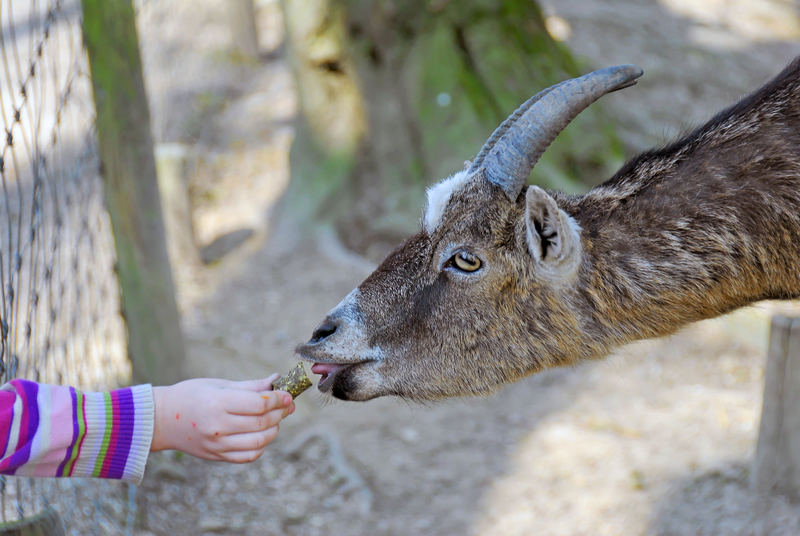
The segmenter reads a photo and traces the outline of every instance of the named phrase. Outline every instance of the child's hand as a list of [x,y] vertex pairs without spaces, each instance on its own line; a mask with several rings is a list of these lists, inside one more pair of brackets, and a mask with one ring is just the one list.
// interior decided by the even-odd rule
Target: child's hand
[[174,449],[205,459],[242,463],[254,461],[263,453],[264,449],[277,435],[280,421],[295,410],[291,395],[282,391],[272,391],[272,383],[279,375],[275,374],[263,380],[241,381],[231,381],[218,379],[192,379],[169,386],[153,388],[155,408],[155,419],[151,451]]

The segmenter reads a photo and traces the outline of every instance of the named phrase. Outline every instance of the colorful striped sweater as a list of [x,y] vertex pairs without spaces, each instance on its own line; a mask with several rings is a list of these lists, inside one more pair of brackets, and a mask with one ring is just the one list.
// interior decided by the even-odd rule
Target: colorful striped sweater
[[16,378],[0,388],[0,473],[19,476],[94,477],[119,479],[138,484],[143,476],[153,434],[154,412],[152,389],[150,385],[142,385],[106,392],[82,392],[71,387],[41,384]]

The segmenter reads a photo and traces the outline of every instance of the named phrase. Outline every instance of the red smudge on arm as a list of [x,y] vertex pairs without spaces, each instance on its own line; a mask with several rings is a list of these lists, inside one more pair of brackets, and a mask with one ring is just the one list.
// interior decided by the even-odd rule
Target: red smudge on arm
[[176,420],[179,420],[180,418],[180,413],[176,413],[175,416]]
[[197,428],[197,426],[196,422],[193,422],[191,423],[193,428]]

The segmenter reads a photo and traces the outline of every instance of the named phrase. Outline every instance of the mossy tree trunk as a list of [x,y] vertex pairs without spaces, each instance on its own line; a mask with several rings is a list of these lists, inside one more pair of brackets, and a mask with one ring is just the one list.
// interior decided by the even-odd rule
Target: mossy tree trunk
[[[412,0],[283,0],[288,46],[300,96],[302,115],[291,154],[292,177],[286,203],[287,211],[304,220],[309,218],[334,222],[349,245],[358,249],[378,238],[393,241],[416,229],[426,186],[461,169],[465,160],[472,158],[495,127],[522,102],[542,88],[588,70],[547,32],[541,9],[532,0]],[[582,114],[556,141],[534,170],[532,180],[544,186],[575,192],[601,180],[622,160],[622,146],[597,106]]]
[[89,60],[96,113],[96,124],[106,206],[110,215],[115,242],[122,310],[128,330],[128,350],[132,364],[134,382],[171,383],[184,379],[185,351],[166,242],[154,156],[149,113],[144,86],[132,0],[83,0],[83,34]]

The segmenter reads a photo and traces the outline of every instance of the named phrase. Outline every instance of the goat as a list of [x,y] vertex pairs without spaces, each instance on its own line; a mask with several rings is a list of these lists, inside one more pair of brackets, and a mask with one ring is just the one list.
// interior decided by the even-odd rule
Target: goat
[[543,369],[602,357],[627,342],[670,334],[688,323],[717,316],[758,300],[800,298],[800,61],[798,57],[772,81],[673,144],[636,156],[607,181],[581,195],[569,195],[524,184],[541,153],[573,117],[603,94],[633,85],[643,71],[633,66],[610,67],[552,86],[528,100],[494,132],[469,167],[431,187],[420,231],[394,250],[375,271],[330,312],[308,342],[297,347],[300,358],[313,362],[312,371],[322,376],[318,389],[344,400],[365,400],[390,394],[420,401],[486,393]]

